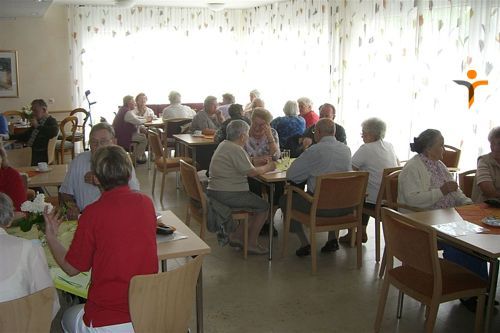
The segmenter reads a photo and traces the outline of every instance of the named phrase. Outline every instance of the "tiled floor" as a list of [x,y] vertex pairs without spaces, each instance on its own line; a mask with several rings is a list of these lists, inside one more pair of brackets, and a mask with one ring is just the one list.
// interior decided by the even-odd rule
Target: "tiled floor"
[[[369,242],[363,245],[363,267],[356,270],[356,248],[341,247],[335,254],[318,255],[318,273],[312,276],[310,257],[298,258],[293,254],[299,243],[294,236],[290,237],[291,243],[287,254],[283,257],[281,253],[281,214],[278,210],[275,219],[280,236],[275,239],[275,255],[272,262],[267,261],[267,256],[251,256],[245,261],[240,252],[232,248],[218,246],[215,236],[209,233],[206,241],[212,247],[212,253],[205,260],[203,268],[205,327],[206,333],[241,332],[372,332],[382,280],[377,277],[379,265],[375,261],[373,224],[369,225]],[[417,302],[406,296],[402,320],[397,321],[396,316],[397,293],[392,289],[387,303],[382,332],[423,332],[425,309]],[[435,332],[473,332],[474,316],[456,301],[441,305],[439,312]],[[175,188],[175,174],[167,175],[166,191],[163,206],[159,202],[160,181],[157,177],[156,193],[153,199],[158,210],[169,208],[183,220],[185,215],[185,198],[182,191]],[[136,170],[142,189],[146,194],[151,195],[152,171],[148,171],[146,165],[139,165]],[[496,313],[491,332],[500,332],[500,319]],[[192,332],[197,327],[192,319]],[[262,237],[261,242],[268,242],[267,237]],[[59,332],[58,328],[54,325],[53,332]],[[326,240],[325,234],[320,242]],[[192,227],[198,232],[197,226]]]

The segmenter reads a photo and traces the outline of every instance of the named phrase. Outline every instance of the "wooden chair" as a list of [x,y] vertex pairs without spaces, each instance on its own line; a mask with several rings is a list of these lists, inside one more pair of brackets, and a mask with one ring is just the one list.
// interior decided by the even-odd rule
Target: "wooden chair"
[[58,136],[52,137],[54,138],[49,139],[47,148],[48,160],[48,164],[50,165],[54,164],[56,151],[57,137]]
[[[148,136],[149,146],[154,156],[154,168],[152,188],[152,194],[154,194],[155,185],[156,177],[157,170],[162,172],[161,191],[160,198],[160,202],[163,202],[164,189],[165,183],[165,177],[167,173],[172,172],[179,172],[179,165],[180,157],[171,158],[166,156],[165,150],[163,148],[161,141],[160,134],[154,130],[150,129],[148,132]],[[183,157],[186,162],[190,163],[193,161],[189,158]]]
[[74,140],[71,136],[68,140],[75,142],[82,142],[83,148],[85,150],[87,150],[86,139],[86,127],[90,114],[89,112],[82,108],[76,108],[70,112],[70,116],[75,116],[79,119],[75,134],[74,135]]
[[472,194],[475,177],[476,173],[476,169],[472,169],[474,170],[470,170],[460,173],[459,176],[459,184],[460,188],[464,194],[466,196],[470,198],[471,198]]
[[375,240],[376,258],[376,262],[380,262],[380,231],[381,213],[381,209],[385,204],[386,200],[386,184],[385,182],[386,176],[395,171],[403,169],[401,167],[394,167],[390,168],[385,168],[382,173],[382,179],[376,201],[374,210],[366,207],[363,208],[363,214],[373,217],[375,221],[374,225],[375,231]]
[[62,120],[59,126],[60,130],[61,138],[62,139],[57,141],[55,149],[56,151],[56,158],[57,164],[64,164],[64,156],[66,152],[70,152],[73,160],[75,156],[75,135],[78,125],[78,118],[75,116],[68,116]]
[[[284,230],[283,255],[286,254],[290,224],[291,219],[309,227],[310,235],[312,262],[312,269],[313,275],[317,270],[317,248],[316,233],[321,232],[345,229],[353,229],[362,230],[362,213],[368,178],[368,172],[355,171],[357,172],[350,172],[332,173],[316,177],[316,186],[314,196],[312,196],[301,189],[294,186],[289,186],[288,188]],[[293,193],[296,193],[311,203],[310,214],[304,213],[294,209],[292,206],[292,199]],[[317,211],[327,209],[341,209],[344,208],[353,208],[353,213],[338,217],[323,217],[317,216]],[[360,268],[362,264],[362,257],[361,237],[356,237],[357,255],[357,267]]]
[[461,150],[455,147],[448,145],[444,145],[445,149],[445,151],[443,155],[442,161],[447,167],[452,169],[452,170],[456,171],[458,168],[461,152]]
[[[475,332],[481,332],[484,310],[485,295],[488,283],[461,266],[447,260],[438,258],[436,232],[432,227],[423,225],[393,210],[382,208],[383,229],[386,242],[387,258],[388,265],[382,288],[375,324],[375,331],[379,333],[390,284],[399,289],[400,293],[398,305],[398,318],[401,318],[403,295],[406,294],[426,305],[426,332],[432,332],[434,327],[440,303],[462,298],[477,296],[478,300],[476,314]],[[394,258],[402,262],[402,266],[394,267]]]
[[14,111],[6,111],[2,112],[2,115],[6,118],[9,123],[15,123],[26,119],[24,112],[12,110]]
[[54,296],[56,295],[54,287],[48,287],[35,293],[13,300],[0,303],[0,332],[34,333],[32,332],[46,333],[50,331],[52,319]]
[[22,147],[24,148],[13,149],[7,150],[7,156],[11,166],[15,168],[18,167],[24,167],[31,166],[32,158],[32,148],[30,147]]
[[[167,156],[171,156],[170,153],[173,149],[175,151],[175,140],[173,137],[173,135],[182,133],[182,128],[192,122],[192,119],[188,118],[178,118],[174,119],[169,119],[164,122],[164,128],[165,132],[163,144],[167,152]],[[179,152],[176,152],[175,156],[179,156]]]
[[129,307],[133,328],[136,333],[165,332],[180,333],[187,332],[194,301],[197,281],[200,272],[203,259],[202,255],[195,258],[184,265],[174,270],[156,274],[135,276],[131,279],[129,289]]
[[[185,223],[189,226],[192,218],[194,218],[200,225],[200,238],[204,240],[206,235],[207,223],[207,202],[195,167],[187,163],[183,159],[180,162],[180,169],[181,177],[184,189],[189,198],[189,201],[187,206],[186,219]],[[249,213],[245,211],[234,211],[232,215],[233,220],[244,222],[244,239],[243,250],[244,258],[247,259],[248,245],[248,223]]]

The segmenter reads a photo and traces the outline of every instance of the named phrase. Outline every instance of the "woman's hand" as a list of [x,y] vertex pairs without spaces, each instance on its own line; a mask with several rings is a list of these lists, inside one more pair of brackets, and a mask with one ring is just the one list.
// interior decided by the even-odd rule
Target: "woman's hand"
[[269,163],[272,159],[268,156],[261,156],[259,157],[254,157],[252,160],[253,163],[256,167],[265,165]]
[[440,189],[443,194],[443,195],[447,195],[448,193],[456,191],[458,188],[458,184],[454,181],[447,181],[449,182],[445,182],[440,188]]
[[57,209],[53,209],[49,214],[48,209],[48,207],[46,207],[43,214],[45,222],[45,233],[47,238],[57,238],[57,235],[59,227],[63,220],[63,218],[61,212]]

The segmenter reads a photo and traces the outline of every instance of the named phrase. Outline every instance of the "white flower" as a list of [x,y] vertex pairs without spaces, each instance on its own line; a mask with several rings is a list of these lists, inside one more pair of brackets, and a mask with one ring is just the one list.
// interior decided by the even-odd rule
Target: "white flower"
[[53,205],[45,202],[45,198],[44,194],[38,192],[33,202],[29,201],[25,201],[21,206],[21,211],[25,212],[36,213],[43,213],[45,209],[45,207],[48,207],[48,211],[49,213],[53,210]]

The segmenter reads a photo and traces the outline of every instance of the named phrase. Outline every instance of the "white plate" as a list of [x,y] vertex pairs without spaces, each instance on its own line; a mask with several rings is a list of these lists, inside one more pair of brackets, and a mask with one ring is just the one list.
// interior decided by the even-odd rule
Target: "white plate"
[[204,137],[204,135],[202,134],[192,134],[193,137]]
[[39,172],[43,172],[41,173],[45,172],[49,172],[53,169],[51,168],[49,168],[45,170],[42,170],[37,167],[36,166],[35,171]]
[[486,217],[481,221],[486,224],[490,226],[496,227],[500,227],[500,218],[492,217]]

